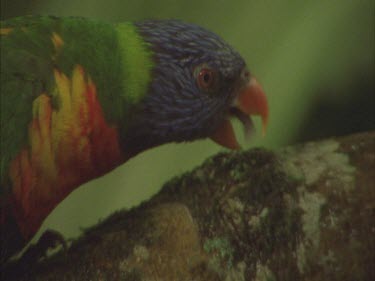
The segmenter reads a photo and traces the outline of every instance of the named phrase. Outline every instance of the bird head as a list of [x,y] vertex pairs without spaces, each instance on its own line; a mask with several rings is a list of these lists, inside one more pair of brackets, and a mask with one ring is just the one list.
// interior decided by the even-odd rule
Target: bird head
[[209,137],[219,144],[232,149],[240,148],[230,121],[233,116],[238,118],[244,126],[247,135],[253,130],[253,124],[249,115],[260,115],[263,120],[263,132],[266,126],[268,117],[268,107],[266,97],[262,89],[247,67],[242,57],[228,44],[217,35],[199,26],[174,20],[152,20],[136,23],[137,29],[152,51],[155,64],[152,75],[152,81],[139,109],[142,114],[135,114],[135,124],[131,138],[133,147],[140,151],[163,143],[189,141]]

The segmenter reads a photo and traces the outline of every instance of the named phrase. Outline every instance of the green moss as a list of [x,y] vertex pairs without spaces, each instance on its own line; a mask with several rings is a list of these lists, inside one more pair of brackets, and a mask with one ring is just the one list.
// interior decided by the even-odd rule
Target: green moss
[[244,172],[242,170],[238,169],[234,169],[230,171],[230,176],[233,180],[238,181],[240,181],[244,176]]
[[257,264],[256,269],[256,280],[259,281],[275,281],[277,280],[273,273],[272,272],[267,266],[259,264]]
[[220,272],[223,264],[225,265],[227,269],[230,269],[233,265],[233,258],[234,250],[231,244],[227,238],[214,238],[212,239],[207,239],[204,244],[203,248],[205,252],[211,255],[211,265],[215,268],[217,272]]
[[142,275],[137,269],[133,269],[129,272],[130,271],[124,271],[120,273],[120,279],[118,280],[125,281],[141,281],[143,280]]

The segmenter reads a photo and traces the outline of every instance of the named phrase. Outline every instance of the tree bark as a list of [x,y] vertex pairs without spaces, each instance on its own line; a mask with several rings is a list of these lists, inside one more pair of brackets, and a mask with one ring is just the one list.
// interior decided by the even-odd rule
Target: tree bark
[[273,152],[262,149],[253,149],[246,151],[222,153],[209,159],[196,169],[170,181],[150,200],[131,210],[118,211],[102,222],[88,230],[65,251],[61,251],[50,258],[43,259],[19,280],[168,280],[191,281],[292,280],[375,280],[375,132],[370,132],[344,137],[307,143],[286,148]]

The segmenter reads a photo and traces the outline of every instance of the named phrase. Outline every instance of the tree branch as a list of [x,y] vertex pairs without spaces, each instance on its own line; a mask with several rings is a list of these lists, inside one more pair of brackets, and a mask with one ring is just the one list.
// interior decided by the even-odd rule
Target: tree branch
[[40,262],[23,280],[205,280],[362,280],[375,280],[374,266],[375,260],[374,234],[375,230],[375,177],[375,131],[341,138],[313,142],[290,147],[273,152],[258,148],[242,152],[222,153],[211,158],[194,170],[167,183],[160,192],[149,201],[129,211],[120,211],[88,230],[66,250]]

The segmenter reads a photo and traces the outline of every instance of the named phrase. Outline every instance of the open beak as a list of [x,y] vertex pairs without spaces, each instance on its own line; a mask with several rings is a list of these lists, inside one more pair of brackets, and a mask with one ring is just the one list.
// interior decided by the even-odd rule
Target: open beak
[[[246,137],[250,136],[254,130],[254,126],[250,116],[253,115],[259,115],[262,119],[262,134],[265,135],[268,119],[268,104],[266,96],[263,90],[254,77],[252,77],[246,86],[242,89],[234,100],[233,105],[230,110],[230,115],[234,116],[240,120],[244,127]],[[212,140],[221,145],[230,149],[239,149],[240,146],[237,140],[231,123],[229,119],[225,119],[211,137]]]

